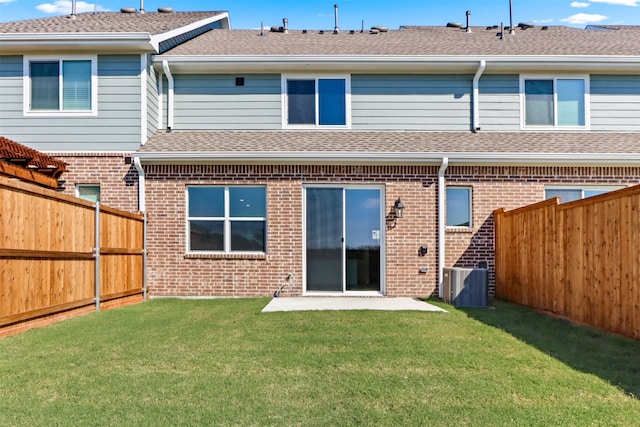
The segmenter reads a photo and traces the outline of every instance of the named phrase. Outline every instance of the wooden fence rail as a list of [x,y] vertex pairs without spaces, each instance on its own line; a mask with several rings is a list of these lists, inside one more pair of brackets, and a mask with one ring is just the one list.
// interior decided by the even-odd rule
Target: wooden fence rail
[[145,290],[144,281],[145,245],[144,231],[146,225],[145,216],[117,210],[0,176],[0,328],[89,306],[99,310],[101,302],[117,300],[141,300]]
[[502,209],[494,212],[495,223],[496,297],[558,314],[572,320],[640,340],[640,185],[561,205],[558,198],[506,212]]

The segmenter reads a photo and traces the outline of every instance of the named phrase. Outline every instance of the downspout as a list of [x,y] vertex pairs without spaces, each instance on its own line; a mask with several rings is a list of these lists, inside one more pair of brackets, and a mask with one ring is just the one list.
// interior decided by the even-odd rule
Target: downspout
[[174,80],[169,67],[167,60],[163,60],[162,65],[163,65],[163,69],[168,81],[167,104],[167,130],[171,131],[173,127],[174,115],[173,100],[174,102]]
[[475,74],[473,78],[472,91],[473,89],[472,100],[472,132],[477,132],[481,130],[480,124],[479,113],[479,82],[480,78],[484,71],[486,67],[486,61],[481,59],[478,69]]
[[146,211],[145,194],[145,173],[143,168],[141,164],[140,158],[134,156],[133,159],[135,168],[138,173],[139,197],[139,211],[144,212]]
[[145,173],[139,157],[133,157],[134,166],[138,173],[139,201],[139,209],[143,214],[144,218],[143,227],[143,275],[142,279],[143,293],[143,301],[147,301],[146,267],[147,265],[147,219],[145,195]]
[[446,244],[445,239],[445,199],[446,195],[445,186],[445,180],[444,175],[447,168],[448,168],[449,157],[443,157],[441,165],[438,174],[438,279],[439,297],[443,298],[443,272],[445,261],[445,248]]

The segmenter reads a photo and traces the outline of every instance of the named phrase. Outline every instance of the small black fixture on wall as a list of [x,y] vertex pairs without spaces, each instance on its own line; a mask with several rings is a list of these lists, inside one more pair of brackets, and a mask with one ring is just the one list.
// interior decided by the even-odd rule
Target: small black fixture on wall
[[394,210],[395,218],[403,218],[403,212],[405,208],[405,207],[400,198],[399,198],[395,201],[394,206]]
[[421,246],[418,251],[418,255],[421,256],[425,256],[428,252],[428,247],[426,246]]

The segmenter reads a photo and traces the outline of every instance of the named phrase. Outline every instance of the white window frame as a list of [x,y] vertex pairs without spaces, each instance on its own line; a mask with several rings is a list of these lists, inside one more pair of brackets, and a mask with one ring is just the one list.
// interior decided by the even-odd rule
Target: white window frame
[[81,197],[80,193],[80,189],[83,188],[88,187],[97,188],[98,190],[98,202],[102,201],[101,200],[101,191],[102,189],[100,184],[76,184],[76,189],[75,193],[76,197],[80,198],[84,200],[88,200]]
[[[572,74],[564,75],[534,74],[527,74],[525,75],[520,75],[520,85],[519,89],[520,95],[520,126],[521,130],[550,131],[560,131],[565,130],[569,131],[582,130],[590,130],[591,126],[590,115],[590,76],[582,74],[576,75]],[[553,80],[554,125],[526,125],[526,111],[525,106],[526,102],[525,91],[525,80]],[[584,126],[560,126],[557,124],[558,120],[557,95],[557,80],[583,80],[585,89],[584,98],[584,102],[585,106],[584,111]]]
[[[351,74],[324,74],[310,73],[308,74],[281,74],[281,93],[282,115],[282,129],[351,129],[352,125],[351,112]],[[287,80],[315,80],[315,112],[316,116],[314,125],[306,124],[288,124],[288,105]],[[322,79],[340,79],[345,81],[345,125],[319,125],[319,109],[318,80]]]
[[[445,229],[469,229],[473,228],[473,187],[465,185],[447,185],[445,189],[445,195],[448,189],[463,189],[468,190],[468,204],[469,208],[468,212],[469,218],[469,226],[460,225],[462,226],[456,226],[448,225],[448,218],[445,218]],[[445,200],[445,217],[448,210],[448,200]]]
[[[98,110],[98,87],[97,64],[97,55],[24,55],[23,60],[23,115],[31,117],[70,117],[97,116]],[[62,62],[66,60],[74,61],[91,60],[91,110],[62,110],[62,93],[63,89],[62,78],[62,72],[59,72],[60,86],[60,106],[58,110],[31,110],[30,106],[31,102],[31,87],[30,62],[47,61],[58,61],[61,65],[59,70],[62,70]]]
[[[575,191],[579,190],[581,194],[580,200],[585,199],[585,191],[600,191],[609,192],[619,190],[627,187],[623,185],[621,186],[594,185],[590,185],[550,185],[544,187],[544,200],[549,200],[546,196],[547,190],[551,190],[562,191],[566,190],[569,191]],[[561,203],[569,203],[562,201],[561,199]],[[596,197],[594,196],[588,196],[591,197]]]
[[[186,211],[186,222],[185,226],[186,240],[186,253],[191,254],[236,254],[240,255],[245,254],[266,254],[268,245],[267,225],[267,211],[268,207],[267,200],[267,187],[264,185],[254,185],[248,184],[246,185],[187,185],[185,189]],[[245,187],[255,187],[263,188],[265,193],[265,217],[234,217],[230,216],[230,205],[229,188],[234,187],[240,188]],[[189,188],[193,187],[224,188],[224,217],[193,217],[189,215]],[[265,224],[264,247],[264,251],[231,251],[231,220],[236,221],[261,221]],[[191,250],[191,243],[190,222],[195,220],[208,221],[223,221],[223,251],[198,250]]]

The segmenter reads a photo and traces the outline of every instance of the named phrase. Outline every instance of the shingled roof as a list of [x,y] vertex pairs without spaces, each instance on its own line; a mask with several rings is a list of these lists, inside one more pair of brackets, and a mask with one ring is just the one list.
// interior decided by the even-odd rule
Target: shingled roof
[[10,34],[23,33],[115,33],[119,32],[136,33],[148,33],[152,35],[160,34],[183,27],[192,23],[225,13],[221,11],[209,11],[207,12],[181,12],[161,13],[157,12],[135,13],[108,12],[86,13],[80,13],[73,19],[68,15],[10,22],[0,23],[0,33]]
[[211,31],[168,51],[165,55],[234,55],[238,56],[303,55],[387,55],[476,56],[581,55],[640,56],[640,26],[623,26],[607,27],[609,31],[594,31],[561,26],[538,27],[516,30],[516,35],[507,35],[501,39],[496,28],[473,27],[471,34],[460,28],[443,27],[404,27],[403,29],[377,33],[354,31],[342,31],[338,34],[328,31],[314,31],[290,30],[288,34],[267,31],[262,36],[258,30]]
[[474,159],[486,163],[494,159],[496,163],[557,162],[589,161],[593,163],[640,162],[640,133],[568,132],[391,132],[350,131],[175,131],[158,133],[139,149],[138,154],[142,159],[186,159],[192,156],[194,161],[208,159],[241,158],[248,155],[255,157],[254,161],[268,161],[271,156],[283,154],[298,159],[330,156],[336,159],[350,159],[359,153],[377,158],[381,161],[413,161],[423,161],[431,156],[435,159],[445,156],[461,159],[468,163],[473,163]]

